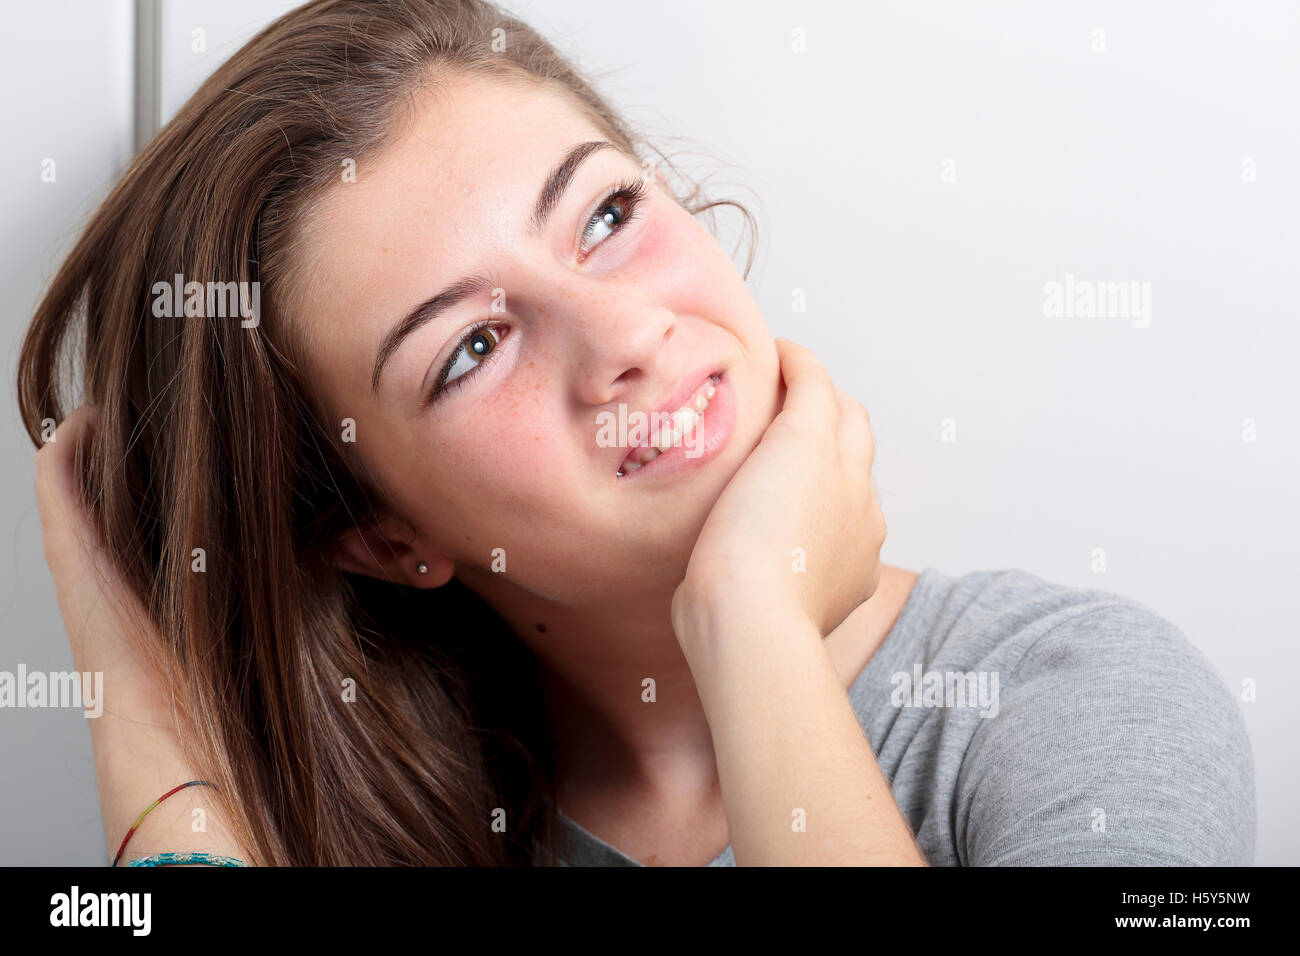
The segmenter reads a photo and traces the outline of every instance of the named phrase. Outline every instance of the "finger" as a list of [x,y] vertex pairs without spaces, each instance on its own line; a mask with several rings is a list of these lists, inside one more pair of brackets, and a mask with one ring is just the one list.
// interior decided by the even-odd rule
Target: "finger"
[[73,412],[58,426],[52,439],[38,450],[35,463],[37,500],[47,560],[61,555],[63,563],[74,553],[81,553],[83,558],[99,549],[100,543],[83,500],[80,477],[82,460],[88,451],[98,410],[92,406],[82,406]]
[[65,518],[69,512],[80,509],[80,487],[77,477],[77,465],[91,435],[97,411],[93,406],[81,406],[68,415],[57,427],[53,436],[36,452],[35,463],[38,506],[43,519],[47,517],[53,521]]
[[844,390],[835,388],[839,419],[837,434],[841,455],[851,461],[856,462],[870,457],[871,436],[865,409],[860,403]]
[[787,390],[782,414],[788,412],[795,417],[815,422],[831,423],[837,420],[839,408],[834,393],[835,387],[830,375],[811,350],[790,340],[779,337],[775,340],[781,365],[781,371]]
[[119,564],[108,551],[93,516],[82,495],[82,465],[91,445],[100,416],[99,407],[87,405],[76,409],[59,424],[52,439],[39,449],[36,456],[38,506],[40,510],[45,554],[56,582],[70,588],[97,587],[112,600],[117,613],[129,621],[145,620],[143,606],[135,592],[121,579]]

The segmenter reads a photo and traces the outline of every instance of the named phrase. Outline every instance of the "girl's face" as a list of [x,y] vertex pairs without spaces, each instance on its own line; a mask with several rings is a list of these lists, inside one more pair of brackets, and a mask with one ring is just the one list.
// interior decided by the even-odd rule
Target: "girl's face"
[[[510,583],[549,600],[577,604],[674,588],[709,510],[780,408],[783,392],[775,346],[761,313],[724,249],[635,158],[620,151],[562,94],[539,86],[463,77],[414,103],[409,127],[375,162],[357,165],[317,207],[306,243],[307,292],[296,323],[308,342],[312,377],[336,428],[353,419],[355,448],[395,505],[384,527],[410,551],[393,571],[413,583],[418,561],[450,558],[462,578],[501,569]],[[722,376],[696,427],[660,460],[618,476],[632,448],[619,434],[619,424],[686,406],[716,371]],[[641,183],[645,195],[613,194]]]

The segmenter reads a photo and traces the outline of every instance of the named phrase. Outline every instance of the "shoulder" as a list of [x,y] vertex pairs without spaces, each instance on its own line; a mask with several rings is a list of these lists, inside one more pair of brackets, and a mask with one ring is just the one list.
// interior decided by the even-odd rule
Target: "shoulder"
[[1253,862],[1255,823],[1253,758],[1240,707],[1219,674],[1179,627],[1143,603],[1106,590],[1069,587],[1015,570],[978,572],[944,580],[934,597],[930,650],[935,661],[955,661],[959,669],[985,670],[996,700],[983,716],[955,721],[969,732],[956,780],[961,818],[954,837],[967,864],[1243,865]]
[[987,660],[993,657],[1020,683],[1030,678],[1092,671],[1113,676],[1120,669],[1141,668],[1147,680],[1177,677],[1196,678],[1233,703],[1214,668],[1178,626],[1138,600],[1102,589],[1076,587],[1052,582],[1022,570],[978,571],[952,578],[927,569],[918,585],[928,583],[928,643],[931,656]]
[[1081,588],[1050,582],[1022,570],[971,573],[956,580],[945,603],[945,616],[951,621],[950,634],[991,637],[998,647],[1010,646],[1013,651],[998,656],[1008,667],[1009,689],[1023,693],[1037,682],[1078,689],[1074,696],[1100,706],[1105,700],[1152,701],[1160,690],[1167,694],[1178,691],[1180,701],[1197,704],[1216,717],[1239,716],[1237,705],[1222,678],[1182,629],[1143,602],[1105,589]]

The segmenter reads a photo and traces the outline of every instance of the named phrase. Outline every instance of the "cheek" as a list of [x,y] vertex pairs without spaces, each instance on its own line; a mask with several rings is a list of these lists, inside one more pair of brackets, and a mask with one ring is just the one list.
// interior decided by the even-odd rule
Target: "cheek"
[[546,365],[541,358],[528,358],[510,373],[509,380],[486,399],[481,411],[465,417],[455,433],[442,434],[435,440],[418,443],[412,451],[412,499],[428,526],[449,542],[479,542],[489,538],[501,544],[515,536],[512,529],[563,521],[572,508],[570,489],[576,481],[569,468],[572,458],[556,447],[558,439],[572,430],[560,418],[547,382],[535,373]]
[[703,317],[722,325],[744,338],[753,308],[752,299],[737,269],[714,237],[696,220],[683,210],[671,209],[647,227],[636,250],[634,260],[638,285],[653,292],[655,301],[680,315]]

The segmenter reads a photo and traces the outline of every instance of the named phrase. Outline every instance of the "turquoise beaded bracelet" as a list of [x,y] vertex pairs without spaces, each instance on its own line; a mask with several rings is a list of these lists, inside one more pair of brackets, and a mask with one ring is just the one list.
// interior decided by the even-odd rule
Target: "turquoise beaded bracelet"
[[126,866],[156,866],[181,865],[195,863],[216,866],[230,866],[245,867],[249,864],[235,858],[202,852],[163,852],[128,862]]

